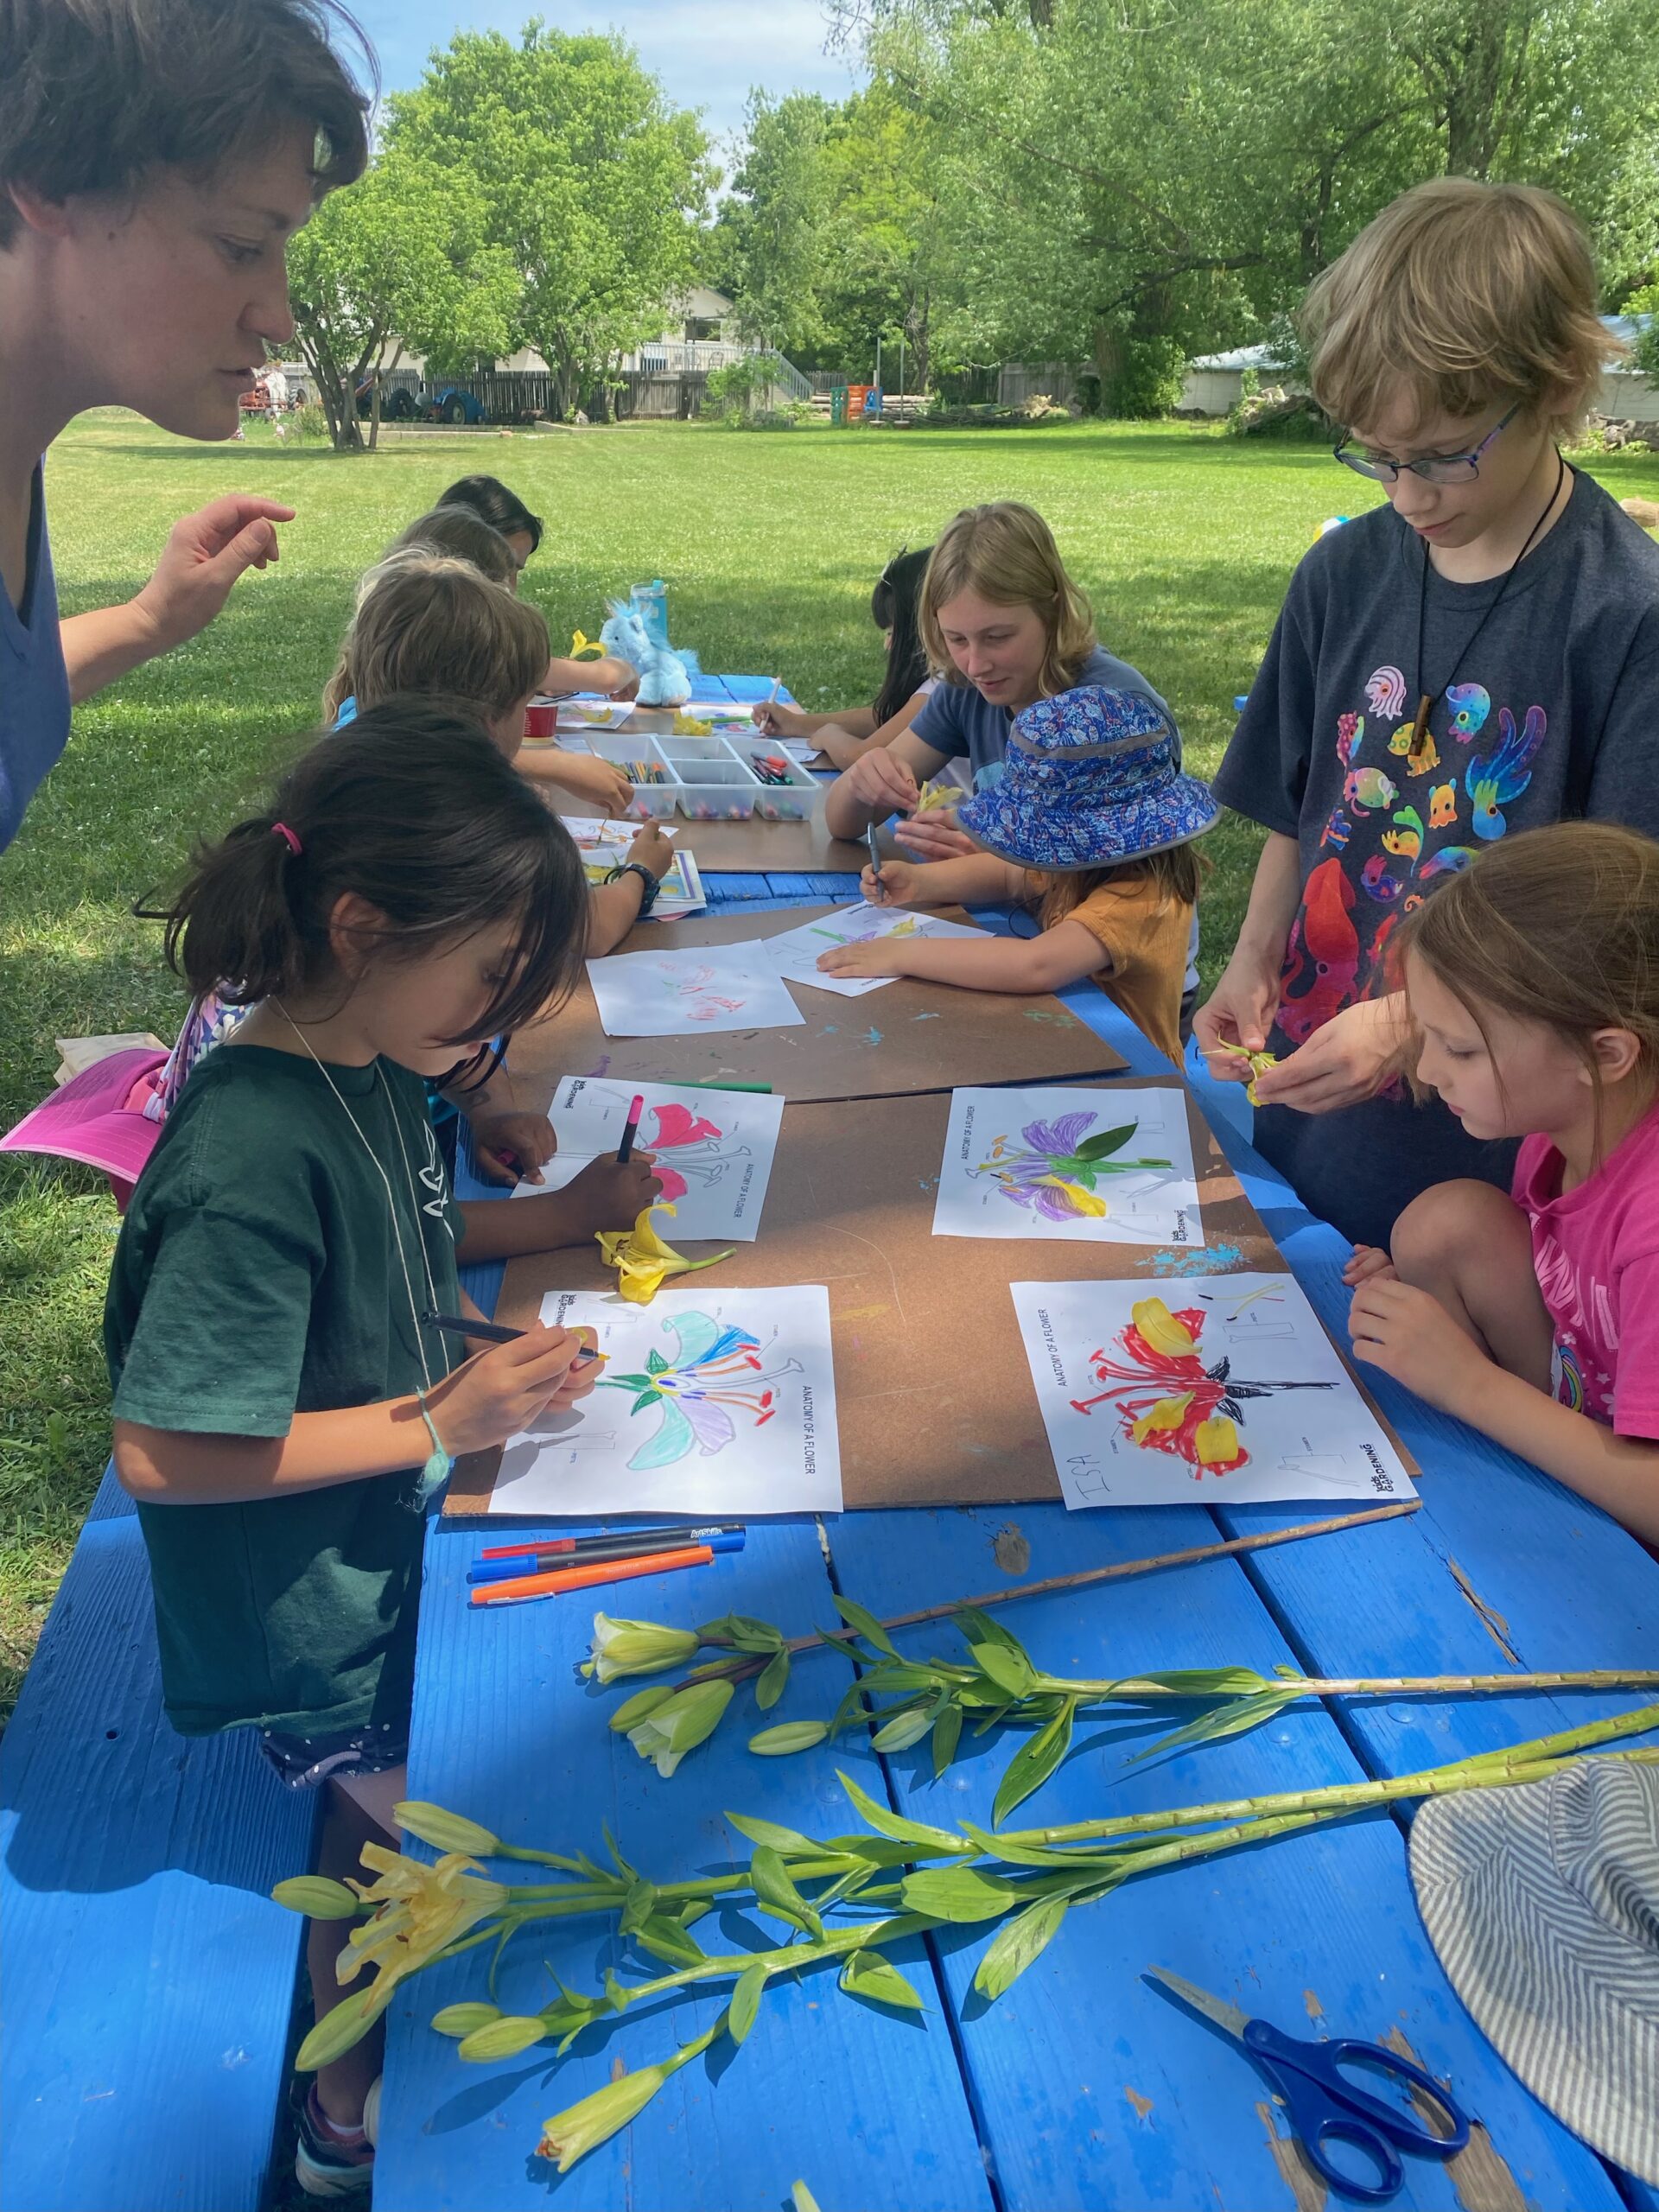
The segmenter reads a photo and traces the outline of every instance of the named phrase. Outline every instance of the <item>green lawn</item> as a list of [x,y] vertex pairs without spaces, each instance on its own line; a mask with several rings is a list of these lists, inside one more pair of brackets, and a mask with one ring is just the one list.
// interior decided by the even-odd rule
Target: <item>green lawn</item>
[[[1141,668],[1173,703],[1197,771],[1211,772],[1266,640],[1287,577],[1324,517],[1370,497],[1319,449],[1243,444],[1188,425],[1093,425],[1020,432],[744,435],[677,425],[590,432],[413,437],[373,456],[340,459],[317,447],[277,448],[261,427],[245,445],[194,446],[113,411],[83,419],[53,449],[48,487],[60,593],[67,613],[128,597],[143,580],[173,518],[232,487],[266,493],[296,506],[278,569],[244,580],[226,613],[204,636],[111,690],[78,715],[74,740],[0,869],[0,1127],[10,1126],[49,1085],[55,1036],[149,1028],[170,1038],[185,1001],[160,965],[156,930],[130,918],[131,901],[170,874],[194,834],[217,831],[257,791],[309,725],[362,568],[456,474],[498,472],[549,521],[548,540],[525,581],[561,639],[598,625],[604,595],[658,574],[669,582],[673,630],[713,668],[781,673],[808,707],[868,700],[879,678],[880,645],[867,613],[870,582],[899,544],[925,543],[957,506],[1001,495],[1027,499],[1049,517],[1070,564],[1093,599],[1104,642]],[[7,1162],[0,1166],[0,1710],[7,1710],[106,1456],[108,1413],[99,1319],[116,1213],[98,1178]],[[1212,976],[1236,923],[1255,840],[1231,821],[1208,841],[1216,868],[1205,909],[1205,969]],[[1659,456],[1594,461],[1616,496],[1659,496]]]

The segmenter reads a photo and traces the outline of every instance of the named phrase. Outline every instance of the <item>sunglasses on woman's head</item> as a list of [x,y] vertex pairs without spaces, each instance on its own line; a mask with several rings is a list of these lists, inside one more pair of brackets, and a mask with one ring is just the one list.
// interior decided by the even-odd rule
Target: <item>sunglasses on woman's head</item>
[[1486,450],[1520,410],[1522,403],[1517,401],[1472,451],[1452,455],[1432,455],[1408,461],[1350,449],[1347,432],[1333,448],[1333,458],[1365,478],[1388,485],[1396,483],[1402,471],[1408,470],[1427,481],[1443,485],[1468,483],[1478,476],[1478,463]]

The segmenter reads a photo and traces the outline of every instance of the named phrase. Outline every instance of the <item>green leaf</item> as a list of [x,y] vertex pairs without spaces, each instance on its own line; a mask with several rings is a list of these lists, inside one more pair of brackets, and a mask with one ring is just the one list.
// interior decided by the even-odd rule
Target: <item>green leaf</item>
[[870,1645],[895,1660],[899,1656],[887,1631],[872,1612],[852,1599],[836,1594],[834,1603],[843,1621]]
[[1253,1670],[1239,1667],[1207,1669],[1186,1669],[1146,1674],[1117,1681],[1110,1686],[1113,1697],[1130,1699],[1147,1688],[1194,1699],[1250,1694],[1269,1688],[1267,1680]]
[[861,1949],[849,1955],[839,1978],[839,1986],[849,1994],[869,2001],[918,2011],[927,2010],[923,1999],[903,1974],[877,1952]]
[[741,2047],[753,2025],[769,1977],[769,1968],[758,1963],[745,1969],[737,1980],[729,2003],[727,2026],[734,2043]]
[[652,1956],[673,1967],[692,1967],[703,1963],[707,1955],[678,1918],[667,1913],[655,1913],[634,1931],[636,1943]]
[[[985,1855],[1005,1863],[1041,1870],[1075,1868],[1103,1868],[1111,1865],[1117,1847],[1103,1847],[1100,1850],[1071,1852],[1021,1843],[991,1834],[964,1821],[963,1832]],[[1128,1848],[1136,1852],[1150,1842],[1162,1842],[1169,1839],[1162,1834],[1136,1837]]]
[[961,1852],[961,1839],[950,1832],[907,1820],[879,1805],[845,1772],[837,1769],[837,1777],[858,1813],[878,1834],[899,1842],[918,1844],[932,1852],[944,1852],[957,1857]]
[[827,1739],[830,1732],[828,1725],[821,1721],[804,1721],[780,1725],[760,1732],[748,1739],[748,1747],[752,1752],[766,1757],[787,1755],[813,1747]]
[[1074,1147],[1074,1157],[1085,1161],[1096,1160],[1119,1150],[1135,1133],[1139,1123],[1131,1123],[1091,1135]]
[[1019,1701],[1031,1694],[1036,1673],[1023,1651],[1014,1651],[1000,1643],[970,1645],[973,1658],[988,1680],[1010,1700]]
[[972,1923],[999,1916],[1018,1900],[1019,1890],[1006,1881],[965,1866],[925,1870],[905,1878],[900,1887],[905,1910],[951,1923]]
[[753,1844],[766,1846],[785,1855],[796,1854],[811,1856],[823,1855],[826,1847],[798,1832],[758,1818],[728,1812],[724,1816],[729,1825]]
[[1057,1932],[1068,1910],[1068,1899],[1056,1896],[1040,1898],[1000,1930],[982,1958],[973,1979],[975,1990],[989,2000],[996,2000],[1040,1954]]
[[658,1895],[655,1886],[647,1879],[636,1878],[631,1885],[625,1897],[619,1925],[620,1933],[626,1935],[640,1929],[655,1912]]
[[941,1676],[938,1669],[925,1665],[883,1661],[868,1667],[860,1678],[860,1687],[866,1694],[888,1691],[906,1692],[934,1689],[941,1686]]
[[951,1618],[969,1645],[997,1644],[1017,1654],[1021,1659],[1028,1657],[1022,1644],[1005,1626],[979,1607],[963,1606],[955,1611]]
[[750,1878],[758,1904],[776,1916],[810,1933],[815,1941],[822,1942],[823,1931],[820,1917],[798,1890],[778,1853],[767,1846],[756,1846],[750,1864]]
[[670,1362],[653,1348],[647,1352],[647,1372],[653,1376],[667,1370]]
[[899,1751],[911,1747],[930,1732],[934,1720],[934,1708],[930,1703],[918,1706],[887,1708],[893,1715],[878,1728],[871,1740],[878,1751]]
[[786,1641],[780,1630],[770,1623],[748,1616],[732,1614],[726,1617],[728,1629],[736,1649],[754,1655],[774,1652],[782,1649]]
[[1266,1688],[1258,1695],[1234,1699],[1140,1751],[1124,1763],[1131,1765],[1183,1746],[1220,1740],[1246,1732],[1274,1719],[1286,1706],[1297,1701],[1302,1694],[1299,1686],[1287,1685],[1281,1688]]
[[1020,1746],[1003,1775],[994,1802],[993,1824],[999,1827],[1016,1807],[1034,1793],[1063,1762],[1071,1742],[1076,1700],[1069,1697],[1058,1700],[1055,1712],[1042,1729]]
[[963,1723],[963,1715],[961,1707],[953,1701],[946,1704],[939,1712],[933,1724],[931,1749],[935,1780],[942,1778],[952,1762],[959,1742]]
[[770,1710],[779,1700],[787,1685],[791,1670],[791,1656],[787,1649],[779,1649],[772,1657],[755,1682],[755,1697],[757,1707],[762,1711]]
[[607,1847],[618,1872],[631,1884],[638,1879],[637,1872],[622,1856],[607,1824],[601,1823],[601,1832]]

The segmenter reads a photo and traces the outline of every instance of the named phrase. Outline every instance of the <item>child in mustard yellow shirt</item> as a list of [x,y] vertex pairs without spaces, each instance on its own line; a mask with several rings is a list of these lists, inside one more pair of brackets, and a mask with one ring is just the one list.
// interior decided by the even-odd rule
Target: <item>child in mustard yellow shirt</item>
[[922,906],[1009,900],[1034,907],[1041,925],[1038,936],[971,941],[887,937],[833,948],[817,965],[838,976],[912,976],[998,992],[1049,992],[1091,976],[1171,1060],[1181,1060],[1180,1008],[1200,863],[1192,841],[1214,825],[1220,811],[1204,784],[1179,772],[1174,728],[1159,703],[1142,695],[1089,686],[1037,701],[1014,721],[1001,779],[961,807],[957,820],[983,849],[969,856],[926,864],[891,861],[865,871],[861,889],[873,904]]

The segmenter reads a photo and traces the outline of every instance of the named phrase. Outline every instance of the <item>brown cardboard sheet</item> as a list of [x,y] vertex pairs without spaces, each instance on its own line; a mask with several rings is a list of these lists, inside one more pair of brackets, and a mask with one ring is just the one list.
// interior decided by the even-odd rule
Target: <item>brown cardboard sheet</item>
[[[787,1107],[757,1242],[741,1247],[708,1279],[734,1289],[822,1282],[830,1292],[844,1505],[854,1508],[983,1503],[1058,1497],[1058,1484],[1007,1286],[1011,1281],[1144,1278],[1151,1290],[1169,1274],[1185,1274],[1188,1255],[1122,1245],[1044,1240],[934,1238],[931,1223],[951,1102],[944,1094]],[[1207,1250],[1230,1271],[1282,1267],[1275,1249],[1189,1096],[1187,1102]],[[616,1281],[592,1248],[524,1257],[510,1264],[496,1318],[516,1326],[533,1321],[549,1289],[609,1290]],[[485,1513],[499,1453],[479,1454],[458,1466],[445,1509],[449,1515]],[[1128,1078],[1106,1087],[1113,1093],[1154,1086]],[[715,1247],[686,1245],[687,1256],[704,1256]]]
[[[950,1090],[958,1085],[1040,1082],[1112,1074],[1125,1065],[1121,1056],[1052,995],[1005,995],[902,978],[855,999],[793,986],[806,1021],[804,1026],[667,1037],[610,1038],[604,1032],[585,976],[568,1007],[551,1020],[517,1033],[511,1053],[515,1099],[525,1107],[545,1108],[560,1077],[578,1073],[658,1083],[727,1080],[763,1083],[790,1101],[867,1097]],[[781,933],[832,907],[815,906],[700,916],[638,926],[620,949],[624,951],[746,942]],[[947,909],[947,918],[967,922],[962,909]]]

